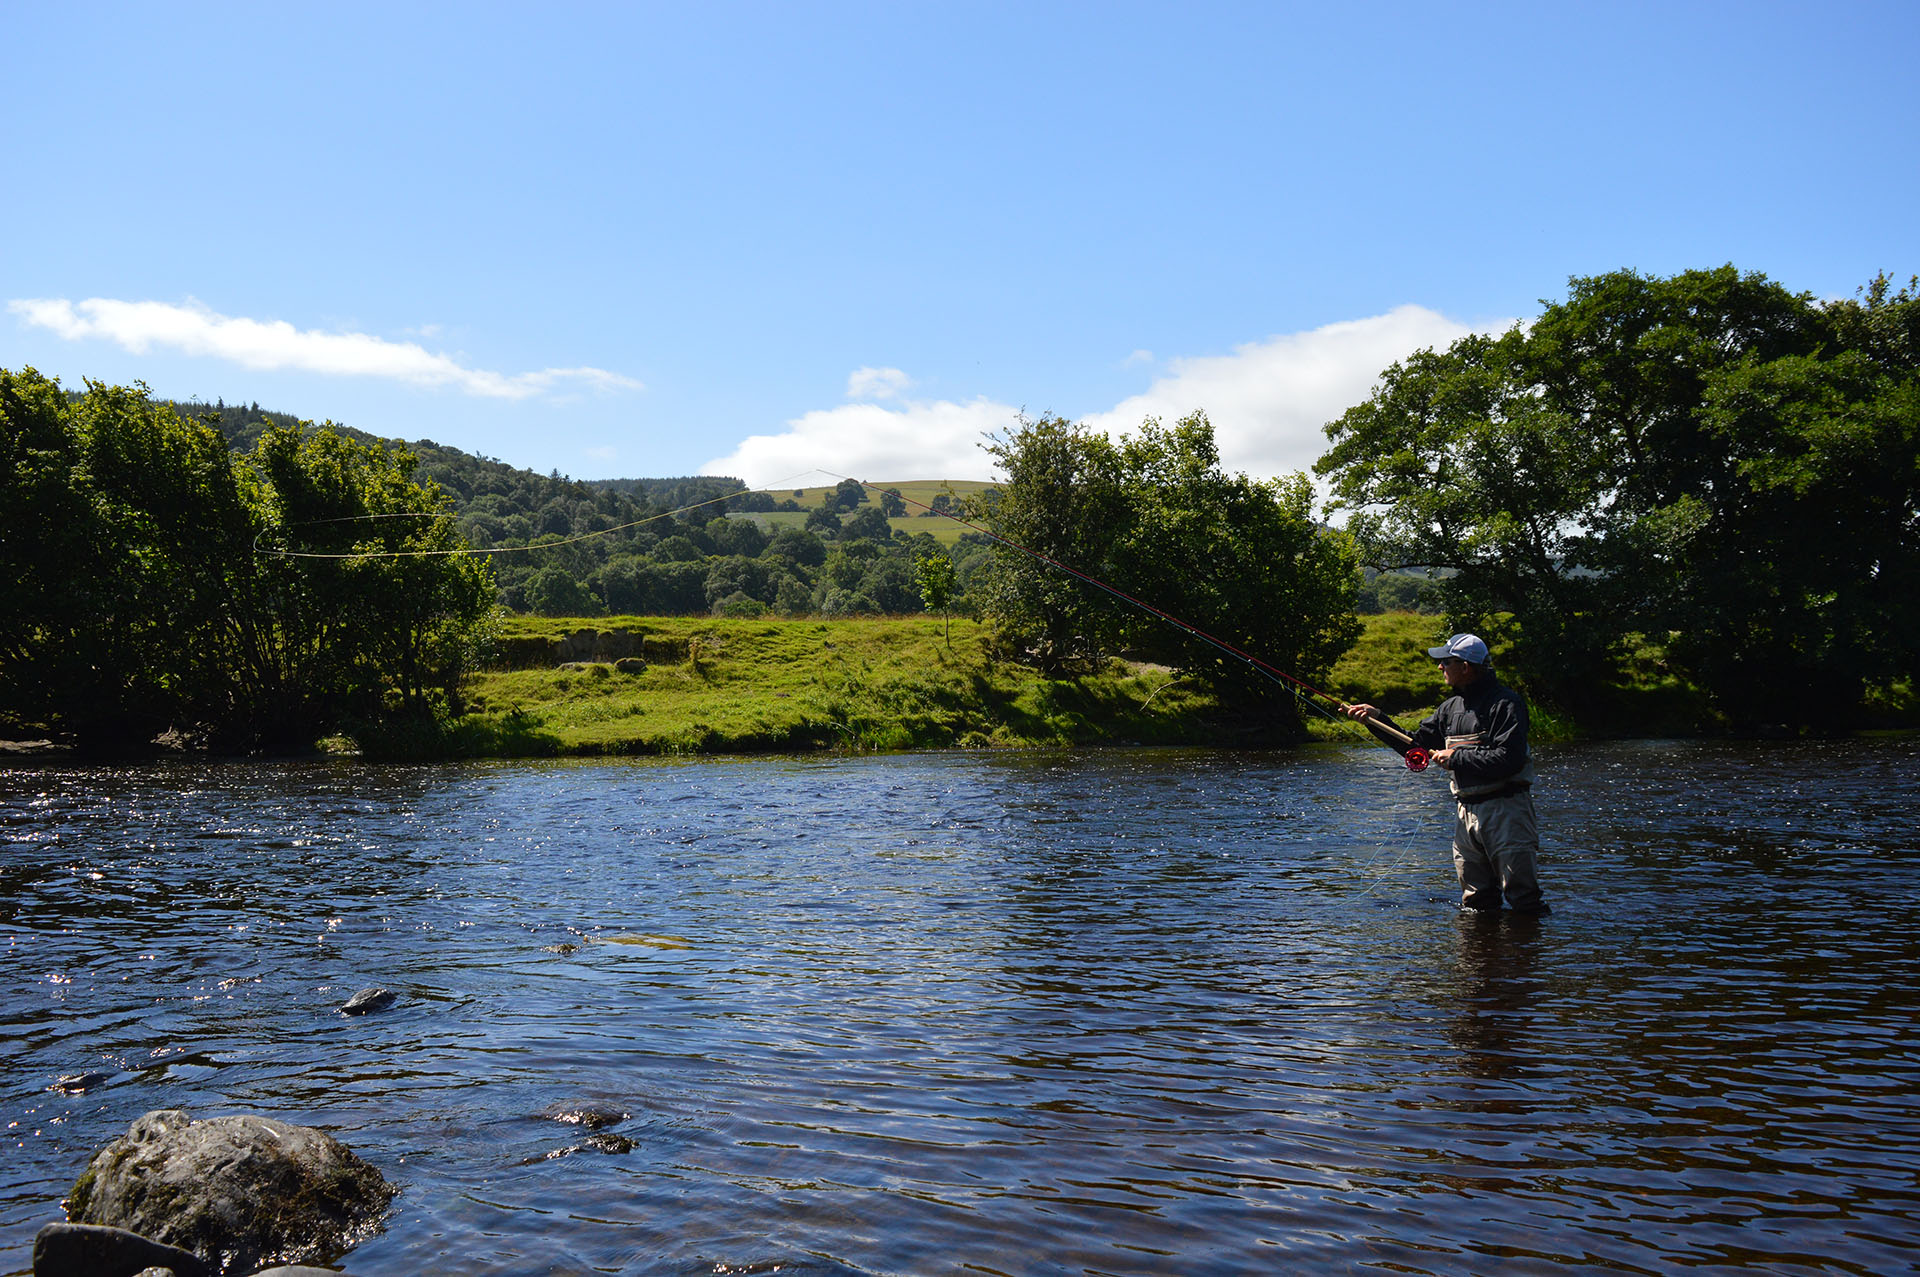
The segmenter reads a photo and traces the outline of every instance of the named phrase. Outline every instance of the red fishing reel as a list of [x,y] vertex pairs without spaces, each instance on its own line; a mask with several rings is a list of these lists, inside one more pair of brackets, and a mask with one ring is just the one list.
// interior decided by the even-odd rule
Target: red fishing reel
[[1429,766],[1431,758],[1430,750],[1416,746],[1407,750],[1403,756],[1407,767],[1410,771],[1417,772],[1423,771]]

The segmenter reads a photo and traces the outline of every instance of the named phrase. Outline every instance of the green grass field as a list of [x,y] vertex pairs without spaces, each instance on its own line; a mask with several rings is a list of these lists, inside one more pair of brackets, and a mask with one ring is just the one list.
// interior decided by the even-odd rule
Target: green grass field
[[1117,664],[1086,678],[1056,681],[986,655],[984,626],[955,617],[950,644],[939,618],[859,619],[597,618],[590,622],[564,618],[515,617],[507,624],[506,637],[556,636],[578,628],[626,629],[677,655],[628,674],[602,663],[486,672],[473,679],[468,696],[475,712],[455,730],[455,753],[638,754],[1058,745],[1106,742],[1191,743],[1217,708],[1210,697],[1170,683],[1166,670]]
[[[888,488],[897,488],[908,505],[908,515],[888,519],[893,530],[912,536],[925,531],[943,545],[952,545],[969,529],[954,520],[925,512],[936,496],[943,492],[961,499],[995,485],[979,481],[944,480],[869,482],[867,505],[878,506],[877,494]],[[764,513],[736,513],[728,517],[753,520],[769,532],[788,527],[803,527],[811,510],[819,508],[835,490],[831,487],[766,490],[777,500],[791,499],[803,506],[804,510]]]
[[[391,756],[489,756],[702,753],[1137,744],[1263,746],[1295,739],[1281,717],[1224,706],[1203,686],[1160,667],[1117,660],[1081,678],[1053,679],[989,653],[989,631],[978,621],[955,617],[949,643],[940,618],[775,619],[620,617],[582,619],[512,616],[503,623],[503,640],[555,639],[580,629],[619,630],[645,637],[651,658],[639,672],[622,672],[609,662],[484,671],[466,689],[472,712],[432,737],[360,741],[367,753]],[[1392,612],[1363,618],[1365,633],[1327,676],[1323,689],[1342,700],[1372,702],[1411,727],[1442,698],[1442,682],[1424,650],[1444,637],[1438,617]],[[1666,670],[1656,646],[1626,654],[1627,685],[1617,690],[1626,731],[1606,723],[1586,730],[1621,735],[1687,735],[1724,729],[1698,694]],[[1358,726],[1332,714],[1302,711],[1308,740],[1370,742]],[[1910,727],[1916,717],[1911,689],[1903,684],[1888,693],[1889,725]],[[1535,739],[1568,739],[1583,733],[1535,707]]]

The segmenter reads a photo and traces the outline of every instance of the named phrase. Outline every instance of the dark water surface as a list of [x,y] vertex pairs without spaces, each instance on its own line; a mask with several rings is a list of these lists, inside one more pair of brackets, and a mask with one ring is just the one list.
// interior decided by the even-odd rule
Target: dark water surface
[[[1463,921],[1453,909],[1449,807],[1437,778],[1409,776],[1383,751],[1331,748],[1267,755],[1165,752],[378,768],[336,763],[20,769],[0,774],[0,1117],[0,1273],[27,1270],[32,1240],[92,1152],[149,1109],[246,1110],[329,1128],[403,1187],[385,1231],[346,1257],[352,1273],[1212,1273],[1310,1271],[1911,1272],[1920,1240],[1920,744],[1905,741],[1788,746],[1635,743],[1542,750],[1543,880],[1558,912],[1544,923]],[[632,1149],[607,1152],[553,1114],[611,1107]],[[402,995],[391,1011],[351,1020],[334,1008],[372,983]],[[82,1095],[49,1089],[60,1074],[106,1074]]]

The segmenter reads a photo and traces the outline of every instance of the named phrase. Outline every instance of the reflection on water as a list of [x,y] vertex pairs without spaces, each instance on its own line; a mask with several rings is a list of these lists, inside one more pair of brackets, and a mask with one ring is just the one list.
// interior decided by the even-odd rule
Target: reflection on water
[[[1915,744],[1819,744],[1754,765],[1742,746],[1648,743],[1562,748],[1543,758],[1544,880],[1557,912],[1541,922],[1456,915],[1443,787],[1377,751],[1327,749],[1266,755],[1177,752],[380,768],[327,764],[22,769],[0,776],[0,1084],[11,1153],[0,1179],[0,1273],[27,1270],[30,1243],[89,1154],[146,1109],[251,1110],[331,1128],[404,1187],[386,1231],[350,1257],[355,1273],[1192,1273],[1317,1269],[1416,1272],[1709,1269],[1879,1273],[1910,1270],[1920,1183]],[[402,995],[388,1012],[347,1019],[336,1006],[371,983]],[[589,1110],[631,1147],[562,1118]],[[58,1076],[99,1073],[80,1094],[52,1089]]]

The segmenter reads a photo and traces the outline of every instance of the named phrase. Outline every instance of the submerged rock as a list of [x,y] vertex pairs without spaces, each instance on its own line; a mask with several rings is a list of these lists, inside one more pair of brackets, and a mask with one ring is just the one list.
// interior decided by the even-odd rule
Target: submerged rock
[[134,1121],[125,1135],[97,1153],[72,1190],[67,1208],[72,1221],[124,1229],[196,1254],[213,1275],[246,1274],[268,1263],[293,1264],[334,1259],[373,1232],[396,1190],[374,1169],[325,1132],[248,1114],[195,1121],[178,1109],[151,1112]]
[[46,1225],[35,1237],[33,1251],[33,1277],[132,1277],[157,1270],[170,1272],[176,1277],[206,1277],[211,1270],[190,1252],[120,1228],[72,1223]]
[[610,1129],[632,1116],[627,1110],[612,1105],[595,1102],[556,1104],[543,1111],[539,1116],[578,1127],[590,1132],[582,1142],[551,1150],[539,1156],[526,1159],[522,1164],[529,1165],[570,1156],[577,1153],[594,1152],[609,1154],[625,1154],[637,1147],[635,1141]]
[[385,1009],[393,1004],[397,995],[387,989],[376,987],[370,987],[356,992],[340,1008],[341,1013],[347,1015],[360,1015],[376,1012]]
[[601,1131],[591,1134],[580,1143],[553,1149],[544,1154],[522,1160],[522,1165],[531,1165],[563,1158],[579,1153],[592,1152],[616,1155],[629,1153],[638,1146],[633,1140],[616,1132]]
[[60,1091],[69,1094],[82,1094],[112,1079],[113,1074],[97,1071],[89,1071],[81,1073],[60,1075],[48,1089]]
[[594,1102],[557,1104],[544,1111],[542,1116],[589,1130],[601,1130],[617,1125],[631,1116],[629,1112],[616,1106]]

